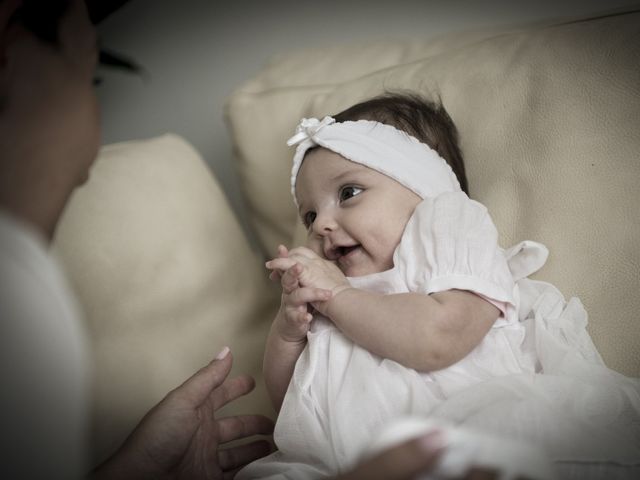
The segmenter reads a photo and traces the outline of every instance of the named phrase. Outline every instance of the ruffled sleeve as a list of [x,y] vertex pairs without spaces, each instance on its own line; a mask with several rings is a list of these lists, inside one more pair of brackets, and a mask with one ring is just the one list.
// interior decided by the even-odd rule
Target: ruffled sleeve
[[423,200],[417,207],[406,227],[401,242],[394,255],[394,263],[410,291],[429,294],[454,289],[469,290],[495,303],[507,305],[508,309],[496,324],[512,323],[518,317],[509,313],[515,311],[514,280],[508,265],[504,250],[499,246],[497,230],[486,208],[482,204],[470,199],[462,192],[454,192]]

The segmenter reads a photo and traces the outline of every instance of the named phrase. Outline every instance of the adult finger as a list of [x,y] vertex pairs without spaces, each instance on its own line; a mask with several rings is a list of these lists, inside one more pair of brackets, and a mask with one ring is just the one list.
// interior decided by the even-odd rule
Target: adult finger
[[183,401],[192,407],[198,406],[218,387],[223,384],[231,369],[233,358],[231,353],[228,347],[224,347],[212,361],[207,365],[199,370],[181,385],[169,393],[166,398],[167,401]]
[[220,434],[220,443],[223,443],[254,435],[268,435],[273,432],[274,424],[272,420],[263,415],[251,414],[253,415],[241,415],[221,418],[217,420]]
[[232,401],[251,392],[255,387],[255,380],[249,375],[244,374],[233,378],[225,380],[223,384],[212,391],[211,396],[214,410],[217,410]]
[[267,440],[259,440],[253,442],[238,446],[225,449],[220,449],[218,452],[218,459],[220,467],[223,471],[234,470],[247,464],[272,452],[272,446]]
[[429,434],[410,440],[383,452],[372,459],[362,463],[351,472],[336,479],[337,480],[407,480],[415,478],[419,474],[427,471],[435,465],[442,451],[440,432],[430,432]]

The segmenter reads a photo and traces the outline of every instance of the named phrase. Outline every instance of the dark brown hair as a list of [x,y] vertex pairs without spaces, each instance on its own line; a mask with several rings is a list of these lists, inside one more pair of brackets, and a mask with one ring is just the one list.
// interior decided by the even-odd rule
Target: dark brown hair
[[337,122],[361,120],[369,120],[391,125],[413,136],[433,149],[450,165],[460,184],[463,191],[468,194],[468,186],[462,154],[458,144],[458,133],[454,123],[445,109],[440,102],[431,101],[415,93],[400,93],[388,92],[352,106],[333,116]]

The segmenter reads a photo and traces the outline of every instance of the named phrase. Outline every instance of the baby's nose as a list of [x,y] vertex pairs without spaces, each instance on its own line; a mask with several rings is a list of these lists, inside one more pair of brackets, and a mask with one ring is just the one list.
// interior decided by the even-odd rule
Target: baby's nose
[[323,214],[319,213],[316,218],[313,224],[314,231],[318,234],[324,236],[329,233],[333,232],[337,229],[338,225],[334,216],[327,214]]

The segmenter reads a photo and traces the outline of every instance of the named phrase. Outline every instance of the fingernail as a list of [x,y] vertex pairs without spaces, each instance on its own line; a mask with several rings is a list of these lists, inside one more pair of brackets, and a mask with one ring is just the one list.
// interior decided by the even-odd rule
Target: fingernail
[[225,358],[228,354],[230,352],[230,348],[227,346],[226,346],[216,355],[215,360],[221,360]]
[[419,445],[425,452],[432,453],[442,449],[446,446],[446,439],[444,433],[438,430],[434,431],[431,431],[425,435],[419,438]]

